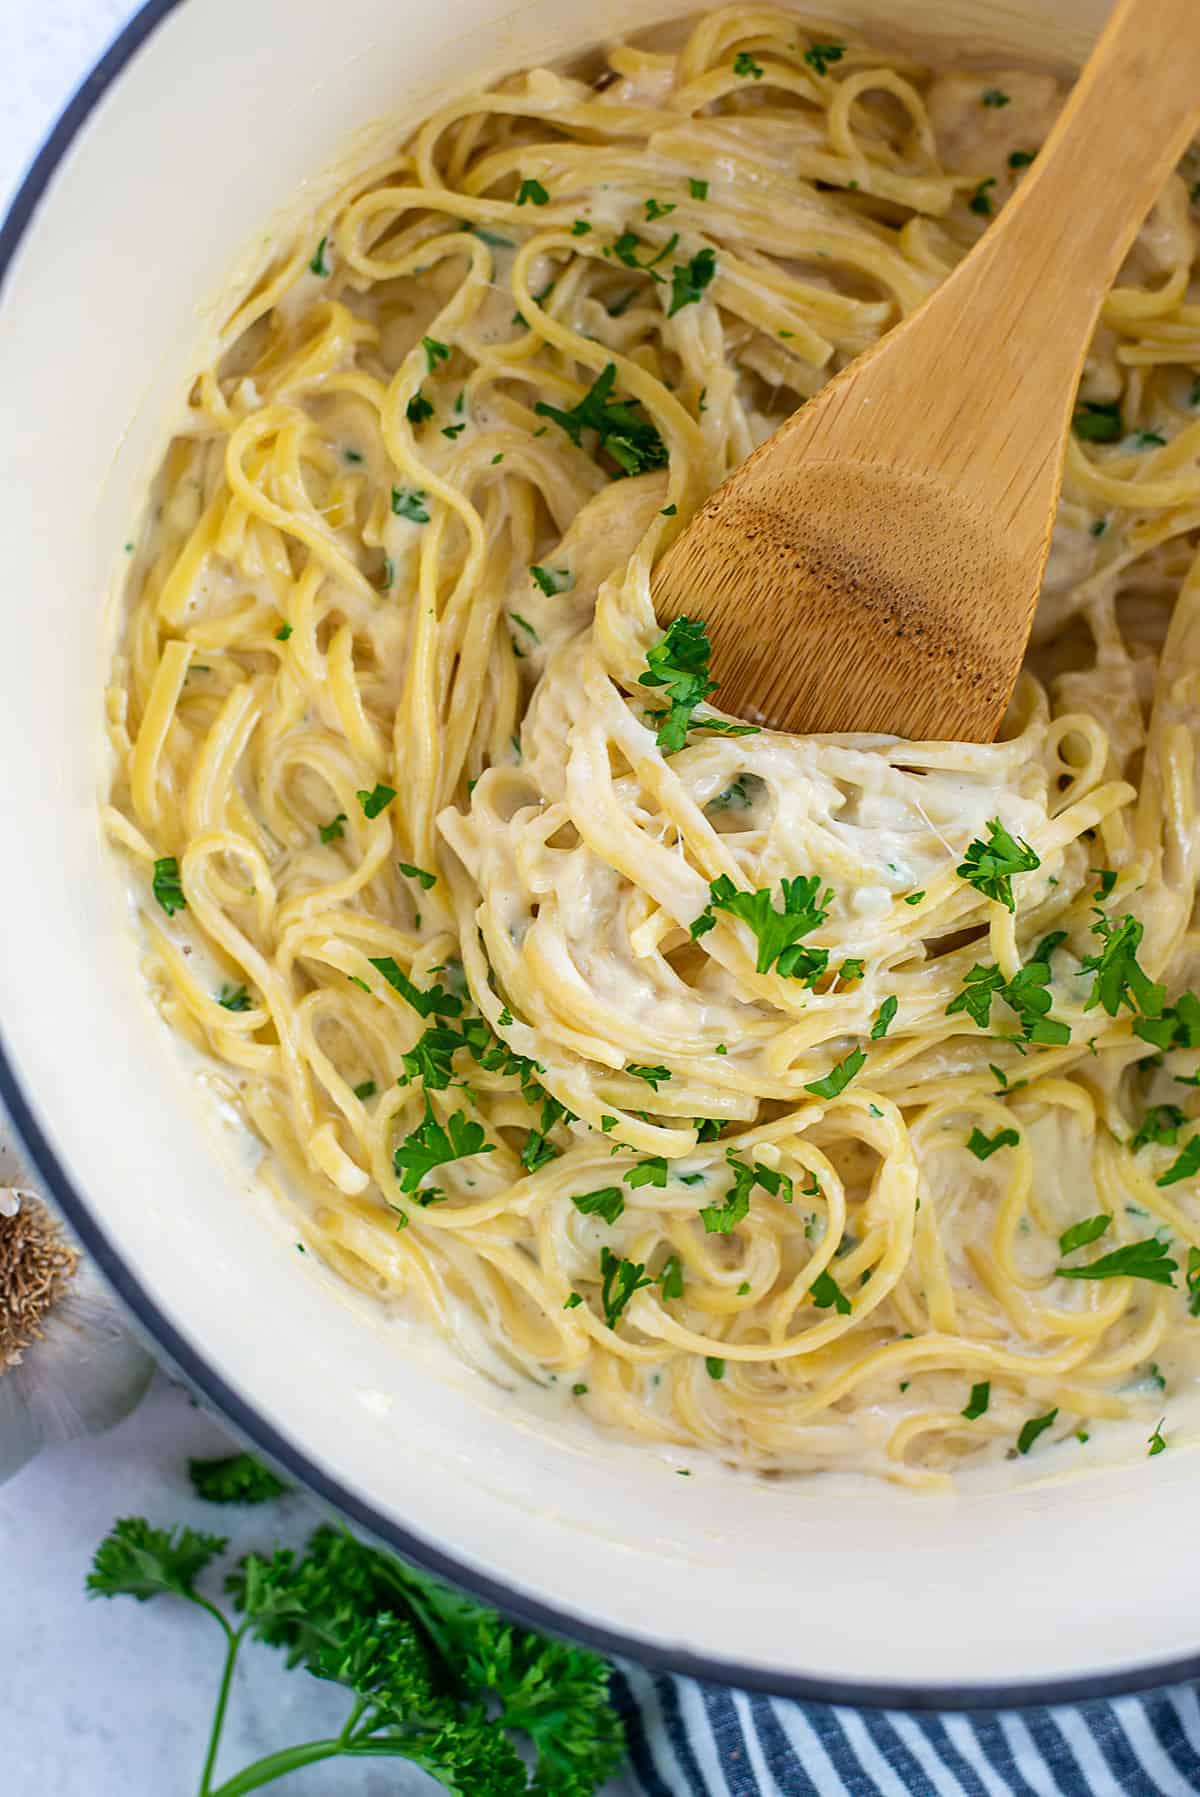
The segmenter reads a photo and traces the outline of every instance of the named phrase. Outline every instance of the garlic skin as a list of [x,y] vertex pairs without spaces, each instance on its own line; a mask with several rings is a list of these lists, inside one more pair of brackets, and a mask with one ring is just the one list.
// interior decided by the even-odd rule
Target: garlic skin
[[42,1204],[78,1261],[67,1283],[39,1321],[40,1334],[7,1362],[0,1361],[0,1484],[13,1476],[43,1447],[59,1441],[102,1433],[124,1418],[142,1398],[154,1371],[154,1360],[129,1333],[121,1313],[90,1260],[74,1240],[54,1209],[25,1185],[0,1187],[0,1222],[16,1215],[23,1205]]

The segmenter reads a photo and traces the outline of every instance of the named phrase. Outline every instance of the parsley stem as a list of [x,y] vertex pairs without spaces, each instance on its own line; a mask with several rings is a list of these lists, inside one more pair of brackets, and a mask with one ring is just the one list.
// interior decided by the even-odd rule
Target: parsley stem
[[202,1793],[202,1797],[240,1797],[307,1765],[341,1756],[346,1750],[340,1736],[300,1744],[269,1754],[245,1767],[225,1783],[211,1792]]
[[219,1749],[235,1663],[245,1631],[245,1626],[235,1630],[219,1609],[207,1600],[193,1593],[191,1600],[211,1615],[220,1625],[226,1637],[226,1651],[206,1756],[202,1770],[199,1797],[211,1797],[212,1788],[211,1783]]

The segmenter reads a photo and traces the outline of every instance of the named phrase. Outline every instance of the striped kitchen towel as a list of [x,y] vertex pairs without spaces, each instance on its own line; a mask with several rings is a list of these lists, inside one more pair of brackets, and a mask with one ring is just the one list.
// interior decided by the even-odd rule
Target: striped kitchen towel
[[1075,1706],[975,1714],[868,1711],[803,1704],[660,1675],[627,1665],[614,1677],[614,1697],[626,1724],[632,1770],[644,1797],[1184,1797],[1200,1791],[1200,1702],[1194,1685]]

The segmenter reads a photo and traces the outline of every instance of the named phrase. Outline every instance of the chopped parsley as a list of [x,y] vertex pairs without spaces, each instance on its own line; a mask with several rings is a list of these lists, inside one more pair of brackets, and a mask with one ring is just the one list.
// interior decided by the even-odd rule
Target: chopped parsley
[[1164,1417],[1157,1425],[1148,1442],[1148,1457],[1154,1457],[1165,1450],[1167,1444],[1162,1432]]
[[648,198],[645,202],[645,214],[647,221],[653,221],[668,215],[676,209],[676,203],[672,202],[665,203],[659,201],[655,198]]
[[1017,1451],[1022,1455],[1027,1455],[1040,1436],[1053,1425],[1058,1415],[1058,1408],[1056,1407],[1045,1415],[1027,1420],[1020,1430],[1017,1443]]
[[152,885],[153,896],[164,911],[170,916],[188,907],[181,883],[178,859],[174,857],[161,857],[154,862]]
[[716,274],[716,251],[710,247],[704,247],[687,264],[675,264],[672,270],[672,292],[667,316],[671,318],[688,305],[698,302]]
[[923,889],[905,896],[903,902],[909,906],[917,906],[924,898],[927,892]]
[[689,191],[692,198],[702,201],[708,199],[709,189],[709,184],[708,180],[692,177],[688,178]]
[[1081,440],[1102,443],[1111,443],[1119,440],[1125,433],[1119,404],[1115,402],[1084,402],[1076,409],[1072,423],[1073,431]]
[[859,958],[851,958],[843,962],[837,970],[837,977],[841,980],[847,982],[859,981],[863,978],[865,970],[865,961]]
[[663,1065],[629,1063],[624,1070],[632,1076],[645,1081],[656,1093],[660,1084],[671,1079],[671,1071]]
[[422,346],[425,351],[427,363],[427,371],[433,374],[438,363],[449,360],[451,353],[450,346],[440,341],[427,336],[422,336]]
[[966,1145],[970,1153],[980,1161],[986,1161],[993,1154],[1002,1148],[1019,1144],[1020,1136],[1016,1129],[1008,1128],[1001,1129],[995,1136],[988,1138],[978,1127],[974,1127]]
[[1000,969],[977,964],[965,974],[963,990],[946,1006],[946,1016],[965,1011],[981,1030],[988,1027],[992,1000],[999,995],[1021,1021],[1023,1039],[1039,1044],[1062,1045],[1070,1041],[1070,1026],[1048,1016],[1052,1002],[1049,990],[1050,970],[1046,961],[1034,961],[1021,968],[1011,981],[1006,982]]
[[1008,155],[1008,166],[1014,170],[1018,170],[1030,166],[1035,158],[1035,152],[1016,150]]
[[756,972],[766,973],[773,968],[782,977],[800,977],[810,984],[828,965],[828,950],[802,949],[798,942],[826,920],[831,891],[821,892],[820,876],[798,876],[781,879],[782,910],[775,909],[770,888],[751,892],[736,888],[728,875],[722,875],[710,884],[710,906],[690,925],[693,939],[715,926],[715,912],[725,912],[748,925],[757,943]]
[[578,237],[591,233],[593,229],[592,225],[587,221],[581,218],[575,220],[571,227],[571,235]]
[[883,1002],[870,1032],[870,1038],[874,1040],[880,1039],[886,1036],[898,1010],[898,998],[894,995],[890,995]]
[[983,1381],[972,1386],[968,1403],[960,1414],[967,1420],[976,1420],[988,1411],[990,1400],[990,1381]]
[[749,1212],[751,1191],[756,1181],[756,1168],[738,1162],[730,1155],[730,1164],[734,1178],[721,1204],[703,1207],[699,1213],[706,1233],[729,1235]]
[[1174,1286],[1173,1276],[1178,1264],[1170,1259],[1169,1245],[1153,1237],[1127,1244],[1086,1265],[1072,1268],[1059,1267],[1055,1270],[1059,1277],[1076,1279],[1103,1280],[1118,1277],[1139,1278],[1159,1285]]
[[830,1073],[819,1080],[805,1083],[805,1089],[818,1097],[832,1100],[840,1094],[865,1064],[866,1054],[862,1049],[856,1049],[834,1066]]
[[217,999],[218,1005],[231,1012],[246,1012],[252,1008],[252,1001],[245,985],[235,987],[227,984],[222,987]]
[[1188,1295],[1188,1305],[1189,1315],[1200,1316],[1200,1250],[1193,1246],[1188,1249],[1185,1279]]
[[1059,1238],[1059,1251],[1064,1255],[1070,1254],[1080,1247],[1088,1245],[1106,1233],[1112,1222],[1112,1216],[1108,1214],[1099,1214],[1075,1224],[1062,1233]]
[[1196,1175],[1200,1170],[1200,1133],[1191,1137],[1171,1166],[1156,1180],[1156,1186],[1165,1187]]
[[398,866],[401,873],[410,878],[415,878],[423,890],[430,890],[437,882],[437,876],[427,870],[411,864],[399,862]]
[[712,1356],[706,1356],[705,1361],[706,1370],[710,1378],[714,1380],[720,1380],[724,1377],[726,1362],[724,1358]]
[[979,216],[990,217],[994,210],[993,201],[989,190],[996,186],[996,177],[987,177],[977,185],[968,202],[969,210]]
[[356,795],[365,816],[369,819],[373,819],[389,806],[396,796],[396,791],[385,784],[379,783],[369,792],[364,789],[357,790]]
[[675,618],[662,638],[647,653],[647,672],[640,677],[639,684],[655,688],[665,688],[670,703],[669,710],[657,714],[657,741],[667,755],[676,752],[684,746],[695,708],[716,690],[716,684],[708,676],[710,649],[705,621],[680,616]]
[[610,1225],[615,1224],[625,1209],[625,1199],[620,1189],[614,1185],[572,1197],[572,1203],[583,1215],[597,1215]]
[[1164,1009],[1165,989],[1163,985],[1151,981],[1137,962],[1136,955],[1144,934],[1144,925],[1128,913],[1118,924],[1100,915],[1091,930],[1102,939],[1103,947],[1097,955],[1085,957],[1081,963],[1082,970],[1094,972],[1096,976],[1084,1009],[1100,1004],[1109,1016],[1116,1016],[1122,1004],[1150,1019],[1161,1018]]
[[554,596],[570,590],[574,584],[574,575],[566,569],[555,569],[536,564],[530,566],[529,571],[533,579],[544,595]]
[[828,66],[841,60],[845,53],[846,46],[838,43],[813,43],[804,52],[802,60],[820,76],[825,76]]
[[1179,1129],[1184,1126],[1187,1120],[1182,1110],[1174,1105],[1166,1103],[1152,1106],[1128,1145],[1134,1153],[1148,1144],[1172,1145],[1176,1143]]
[[1017,873],[1036,870],[1041,864],[1039,857],[1029,844],[1012,836],[997,817],[987,821],[988,843],[973,840],[967,847],[964,861],[956,869],[957,875],[986,897],[1001,902],[1011,913],[1016,909],[1012,889],[1012,879]]
[[427,1098],[424,1121],[394,1150],[393,1163],[404,1193],[415,1193],[426,1175],[436,1167],[494,1151],[494,1144],[487,1143],[483,1126],[460,1110],[453,1113],[444,1127],[436,1120]]
[[665,1156],[654,1156],[640,1162],[624,1174],[624,1182],[632,1187],[652,1186],[665,1187],[668,1180],[669,1168]]
[[288,622],[284,622],[275,633],[275,640],[282,642],[288,641],[293,633],[293,626]]
[[342,839],[344,835],[344,827],[346,820],[346,814],[338,813],[329,822],[318,827],[318,832],[321,842],[327,844],[333,841]]
[[467,1038],[458,1031],[441,1024],[433,1024],[425,1030],[412,1049],[402,1054],[403,1075],[397,1082],[402,1085],[416,1079],[421,1079],[426,1090],[444,1090],[451,1084],[453,1077],[453,1060],[457,1051],[466,1045]]
[[606,1245],[601,1250],[601,1298],[606,1324],[613,1330],[621,1314],[637,1291],[654,1283],[642,1263],[625,1260],[613,1254]]
[[414,424],[418,424],[433,416],[434,412],[434,406],[423,394],[419,387],[407,403],[406,414],[408,421]]
[[664,1263],[658,1276],[658,1281],[663,1299],[682,1298],[684,1290],[682,1264],[678,1254],[672,1253]]
[[427,496],[425,491],[418,489],[407,489],[393,487],[391,491],[391,509],[393,514],[412,522],[422,524],[429,522],[430,514],[426,508]]
[[[1181,994],[1174,1006],[1165,1006],[1158,1016],[1136,1018],[1133,1025],[1135,1035],[1163,1051],[1175,1047],[1200,1047],[1200,1000],[1191,991]],[[1189,1079],[1183,1083],[1195,1083]]]
[[309,267],[312,273],[319,277],[328,277],[330,269],[326,260],[326,251],[329,237],[323,235],[314,254],[309,263]]
[[369,962],[385,979],[422,1017],[434,1016],[460,1016],[464,1003],[461,998],[436,984],[432,988],[420,989],[406,976],[392,957],[369,958]]
[[377,1090],[376,1081],[369,1079],[360,1083],[353,1088],[353,1093],[356,1099],[363,1101],[375,1096]]
[[614,401],[610,398],[616,379],[616,364],[609,362],[577,405],[567,411],[540,401],[535,406],[536,414],[552,418],[577,446],[581,446],[583,430],[595,430],[598,436],[598,449],[611,457],[626,476],[667,465],[668,458],[666,446],[655,425],[637,415],[638,401]]
[[838,1315],[851,1315],[851,1303],[828,1270],[823,1270],[810,1287],[809,1296],[813,1304],[820,1309],[835,1308]]
[[1010,104],[1011,96],[997,88],[989,88],[983,92],[981,97],[983,106],[991,108],[1000,109]]
[[764,72],[762,66],[757,63],[749,52],[741,51],[735,56],[733,67],[735,74],[743,76],[749,76],[756,80],[761,78]]
[[516,202],[517,206],[522,206],[528,203],[541,207],[548,203],[550,195],[541,182],[535,178],[526,178],[521,181]]

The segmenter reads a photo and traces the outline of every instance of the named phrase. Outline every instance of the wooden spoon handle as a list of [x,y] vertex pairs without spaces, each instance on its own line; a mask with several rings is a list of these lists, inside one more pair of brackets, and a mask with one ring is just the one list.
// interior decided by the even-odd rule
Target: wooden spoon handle
[[[1145,216],[1200,123],[1200,0],[1118,0],[1095,49],[1036,160],[998,221],[926,305],[900,329],[938,330],[937,384],[928,383],[929,366],[920,369],[926,384],[918,402],[929,426],[921,431],[920,453],[926,456],[939,424],[958,433],[964,462],[994,456],[997,473],[1011,477],[1007,513],[1015,519],[1039,479],[1041,458],[1065,442],[1083,352],[1106,296]],[[1039,410],[1041,431],[1013,430],[1014,409],[1002,399],[1021,388]],[[970,432],[960,430],[964,405],[972,396],[993,427],[977,414]],[[940,462],[943,479],[956,481],[955,453],[952,445]],[[1064,348],[1077,342],[1079,358]]]

